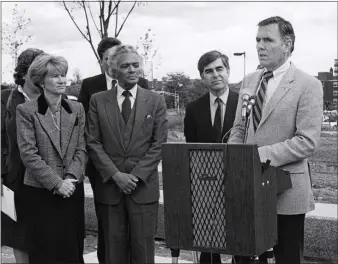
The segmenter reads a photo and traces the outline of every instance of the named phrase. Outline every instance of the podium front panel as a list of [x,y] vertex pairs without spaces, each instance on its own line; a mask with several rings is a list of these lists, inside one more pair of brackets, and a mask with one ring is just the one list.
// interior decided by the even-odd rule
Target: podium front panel
[[236,145],[218,144],[202,144],[195,143],[179,144],[167,143],[162,146],[163,156],[162,162],[166,245],[171,248],[249,256],[257,255],[274,246],[277,238],[276,213],[276,186],[274,182],[277,172],[273,168],[263,173],[257,150],[257,146],[240,144]]
[[215,149],[211,150],[207,149],[189,149],[189,167],[191,187],[192,228],[193,236],[193,247],[210,248],[218,248],[222,249],[226,248],[226,222],[224,202],[224,149]]

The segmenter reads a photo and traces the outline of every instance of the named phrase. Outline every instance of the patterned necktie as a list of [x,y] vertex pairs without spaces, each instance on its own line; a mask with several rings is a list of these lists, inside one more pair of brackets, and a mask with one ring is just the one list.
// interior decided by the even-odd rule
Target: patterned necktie
[[125,124],[127,124],[131,111],[131,101],[129,97],[131,96],[131,95],[130,91],[126,90],[121,94],[126,97],[125,98],[122,104],[122,116],[124,120]]
[[112,89],[116,86],[117,82],[117,80],[113,79],[112,82],[112,86],[111,87]]
[[266,92],[268,80],[273,77],[273,73],[272,71],[268,71],[263,74],[260,88],[259,89],[256,100],[256,102],[253,108],[253,120],[254,130],[255,132],[260,122],[262,116],[262,112],[264,100]]
[[222,124],[221,113],[222,105],[222,101],[218,96],[215,100],[215,101],[217,104],[217,108],[215,113],[214,124],[214,128],[217,140],[217,142],[221,142]]

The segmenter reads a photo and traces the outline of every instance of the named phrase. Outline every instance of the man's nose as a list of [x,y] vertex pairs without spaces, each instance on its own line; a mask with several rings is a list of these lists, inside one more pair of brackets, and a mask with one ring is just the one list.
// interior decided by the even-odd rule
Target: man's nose
[[256,46],[256,48],[257,50],[261,50],[265,48],[265,46],[263,42],[263,40],[259,40],[261,41],[257,41]]
[[132,65],[128,67],[128,72],[135,72],[135,69]]
[[218,77],[219,74],[216,70],[215,68],[212,72],[212,76],[214,77]]

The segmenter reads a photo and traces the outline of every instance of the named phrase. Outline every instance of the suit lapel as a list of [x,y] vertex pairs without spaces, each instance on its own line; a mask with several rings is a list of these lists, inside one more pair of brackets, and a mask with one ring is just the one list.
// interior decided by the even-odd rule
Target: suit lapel
[[260,70],[260,71],[253,75],[252,78],[246,78],[244,79],[243,88],[240,93],[240,97],[241,96],[244,94],[248,94],[249,96],[256,95],[256,93],[259,87],[260,83],[264,70]]
[[291,85],[290,85],[293,80],[295,68],[296,67],[292,64],[291,63],[289,70],[288,70],[273,94],[266,106],[263,108],[261,121],[258,127],[264,123],[264,122],[275,108],[279,102],[291,88]]
[[14,105],[14,109],[16,109],[16,107],[20,104],[25,103],[25,99],[23,95],[18,91],[18,88],[15,88],[15,90],[13,90],[12,95],[12,99],[11,103]]
[[108,119],[109,120],[112,131],[120,145],[122,150],[124,149],[123,140],[122,135],[121,137],[121,132],[119,124],[118,116],[120,113],[118,112],[119,110],[117,99],[117,92],[116,87],[113,87],[112,89],[108,91],[106,100],[105,105],[106,114]]
[[[199,107],[198,112],[198,114],[199,116],[202,123],[202,126],[203,130],[208,131],[213,131],[212,123],[211,118],[210,99],[210,95],[208,91],[202,98],[201,103],[201,107]],[[198,121],[199,119],[199,118],[197,119]],[[204,125],[207,124],[207,126]],[[213,136],[214,138],[214,135]]]
[[49,111],[46,111],[44,115],[38,112],[36,114],[40,123],[42,127],[45,131],[49,137],[52,143],[58,152],[61,158],[61,156],[62,156],[60,143],[59,138],[60,132],[56,127],[53,121],[53,119]]
[[99,83],[100,91],[104,91],[108,90],[107,86],[107,82],[105,74],[102,74],[99,80]]
[[230,90],[229,91],[228,98],[227,100],[224,118],[222,134],[222,139],[225,134],[226,133],[232,128],[235,115],[235,114],[237,107],[238,96],[236,96],[236,93]]
[[133,142],[136,138],[137,134],[138,135],[141,128],[146,117],[147,111],[148,110],[147,106],[147,102],[148,98],[146,94],[146,91],[138,86],[137,87],[137,92],[136,99],[134,104],[135,110],[135,119],[134,123],[133,130],[129,144],[128,150],[133,146]]
[[16,110],[18,105],[21,104],[25,103],[25,99],[23,95],[19,92],[17,88],[14,88],[16,89],[12,91],[11,94],[8,99],[6,107],[7,107],[7,109],[11,114],[11,118],[9,119],[5,118],[12,121],[7,124],[8,128],[8,131],[12,131],[15,136],[16,134]]
[[72,133],[75,123],[77,117],[77,113],[71,112],[73,113],[68,113],[62,106],[60,115],[61,121],[60,119],[61,135],[61,139],[60,137],[61,145],[61,149],[62,155],[61,157],[63,158],[65,154],[69,144]]

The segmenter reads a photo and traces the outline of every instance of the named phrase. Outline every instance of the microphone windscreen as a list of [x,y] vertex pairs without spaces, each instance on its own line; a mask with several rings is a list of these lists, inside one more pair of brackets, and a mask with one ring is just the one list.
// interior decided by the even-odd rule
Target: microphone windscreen
[[250,98],[251,97],[247,94],[243,94],[242,97],[243,102],[244,101],[248,101]]

